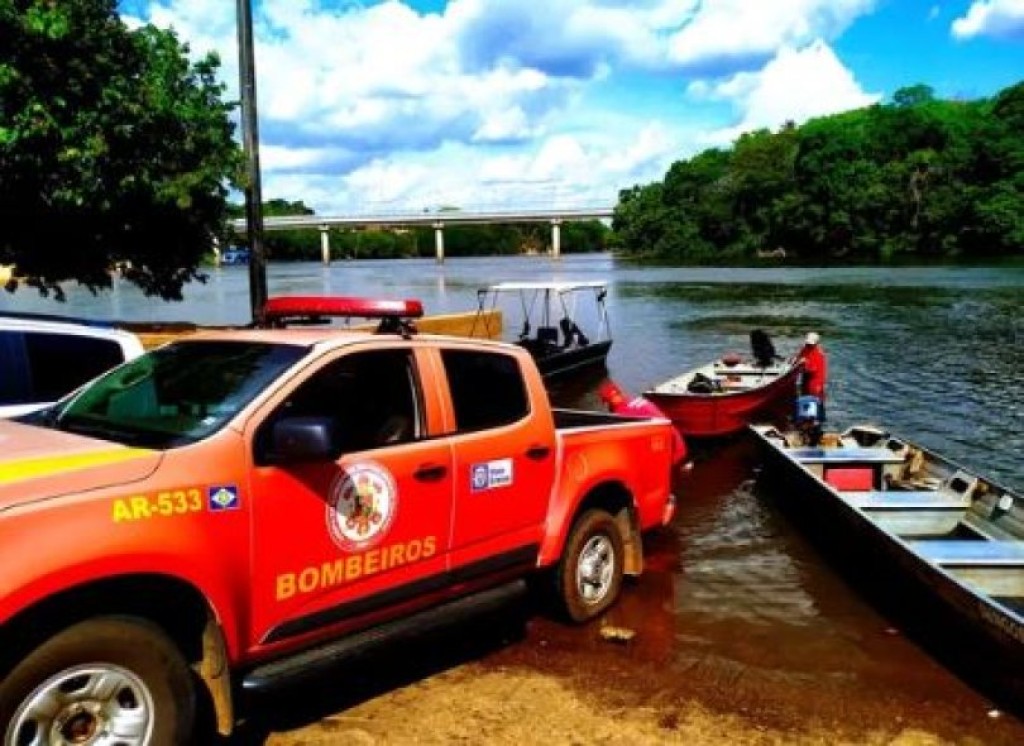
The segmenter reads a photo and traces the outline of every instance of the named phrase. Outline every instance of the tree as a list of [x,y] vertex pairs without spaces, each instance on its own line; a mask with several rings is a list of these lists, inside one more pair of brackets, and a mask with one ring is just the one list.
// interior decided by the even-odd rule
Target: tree
[[[275,260],[313,260],[321,257],[321,242],[319,230],[301,229],[267,231],[264,240],[264,247],[268,258]],[[264,217],[303,216],[315,215],[315,211],[305,205],[302,201],[290,202],[280,199],[272,199],[262,204]],[[227,209],[228,218],[238,219],[245,217],[245,206],[240,204],[228,204]],[[241,239],[235,237],[235,242],[242,243],[251,249],[248,237]]]
[[94,291],[111,286],[109,270],[116,266],[148,295],[180,300],[183,283],[202,278],[196,267],[225,229],[227,188],[240,174],[241,156],[228,115],[234,105],[222,101],[223,87],[214,77],[220,62],[214,54],[192,64],[174,33],[146,26],[131,31],[118,17],[115,0],[0,0],[0,212],[5,224],[0,239],[0,264],[13,264],[29,286],[63,299],[59,283],[74,280]]
[[898,90],[891,105],[878,104],[783,127],[779,132],[757,131],[742,135],[730,150],[708,150],[671,165],[662,181],[621,192],[615,212],[612,242],[626,253],[639,258],[692,263],[732,263],[759,255],[762,247],[784,246],[788,257],[807,263],[958,259],[1020,255],[1024,244],[1024,93],[1024,83],[1018,83],[986,101],[939,101],[928,86],[918,85]]
[[896,91],[893,96],[893,101],[896,106],[901,108],[917,106],[934,100],[934,89],[929,86],[922,84],[918,84],[912,86],[901,88]]

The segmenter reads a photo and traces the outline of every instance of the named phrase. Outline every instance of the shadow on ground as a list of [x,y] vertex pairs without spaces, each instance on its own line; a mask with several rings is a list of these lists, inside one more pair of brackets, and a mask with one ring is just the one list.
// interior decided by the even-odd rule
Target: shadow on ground
[[527,620],[537,612],[535,603],[525,600],[510,605],[498,612],[493,612],[381,648],[340,664],[335,671],[283,688],[279,692],[255,696],[241,703],[242,723],[225,743],[234,746],[254,746],[265,743],[272,734],[298,729],[318,722],[334,713],[347,710],[394,690],[402,688],[502,649],[525,638]]

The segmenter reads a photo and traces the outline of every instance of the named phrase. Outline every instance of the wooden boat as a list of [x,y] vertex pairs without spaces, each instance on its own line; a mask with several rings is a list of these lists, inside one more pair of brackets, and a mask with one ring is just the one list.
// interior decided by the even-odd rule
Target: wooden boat
[[477,314],[470,336],[495,336],[492,326],[496,311],[510,319],[505,326],[520,330],[517,338],[511,340],[530,351],[545,381],[563,379],[574,372],[605,367],[612,342],[606,303],[607,283],[600,281],[557,281],[553,282],[502,282],[477,290],[478,307]]
[[798,377],[803,365],[794,358],[780,360],[774,356],[760,361],[729,355],[682,374],[643,392],[643,396],[657,405],[686,437],[718,437],[737,433],[753,422],[783,417],[790,412],[796,397]]
[[783,431],[772,425],[752,425],[764,456],[764,474],[794,512],[827,546],[842,543],[844,550],[857,555],[855,564],[869,563],[883,567],[871,576],[888,584],[901,579],[937,611],[927,617],[929,627],[944,619],[951,639],[961,648],[967,636],[985,642],[987,650],[1005,654],[1017,682],[1024,656],[1024,497],[897,435],[872,425],[857,425],[839,433],[828,433],[808,439],[796,431]]

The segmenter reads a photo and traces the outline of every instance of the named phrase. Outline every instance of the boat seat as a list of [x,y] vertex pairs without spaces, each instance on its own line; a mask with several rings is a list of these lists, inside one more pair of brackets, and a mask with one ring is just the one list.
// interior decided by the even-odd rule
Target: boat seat
[[800,463],[807,464],[850,463],[881,464],[902,463],[904,458],[884,448],[869,448],[844,447],[840,448],[796,448],[787,452]]
[[967,496],[934,490],[914,491],[889,490],[885,491],[847,492],[841,493],[843,499],[856,507],[864,509],[915,509],[922,508],[963,510],[970,506],[970,500]]
[[928,561],[941,565],[1007,565],[1024,567],[1024,541],[1004,541],[927,539],[907,541],[909,548]]
[[557,327],[549,326],[542,326],[537,329],[537,333],[536,337],[539,342],[544,343],[557,344],[559,333]]

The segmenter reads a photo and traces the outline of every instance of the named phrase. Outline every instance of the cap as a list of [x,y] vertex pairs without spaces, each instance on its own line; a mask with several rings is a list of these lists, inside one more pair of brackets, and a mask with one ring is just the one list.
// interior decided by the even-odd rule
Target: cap
[[623,401],[625,397],[622,391],[613,381],[607,380],[600,385],[598,389],[598,394],[602,401],[608,404],[614,404]]
[[805,344],[812,345],[817,345],[820,341],[820,337],[818,333],[814,332],[809,332],[806,336],[805,340]]

